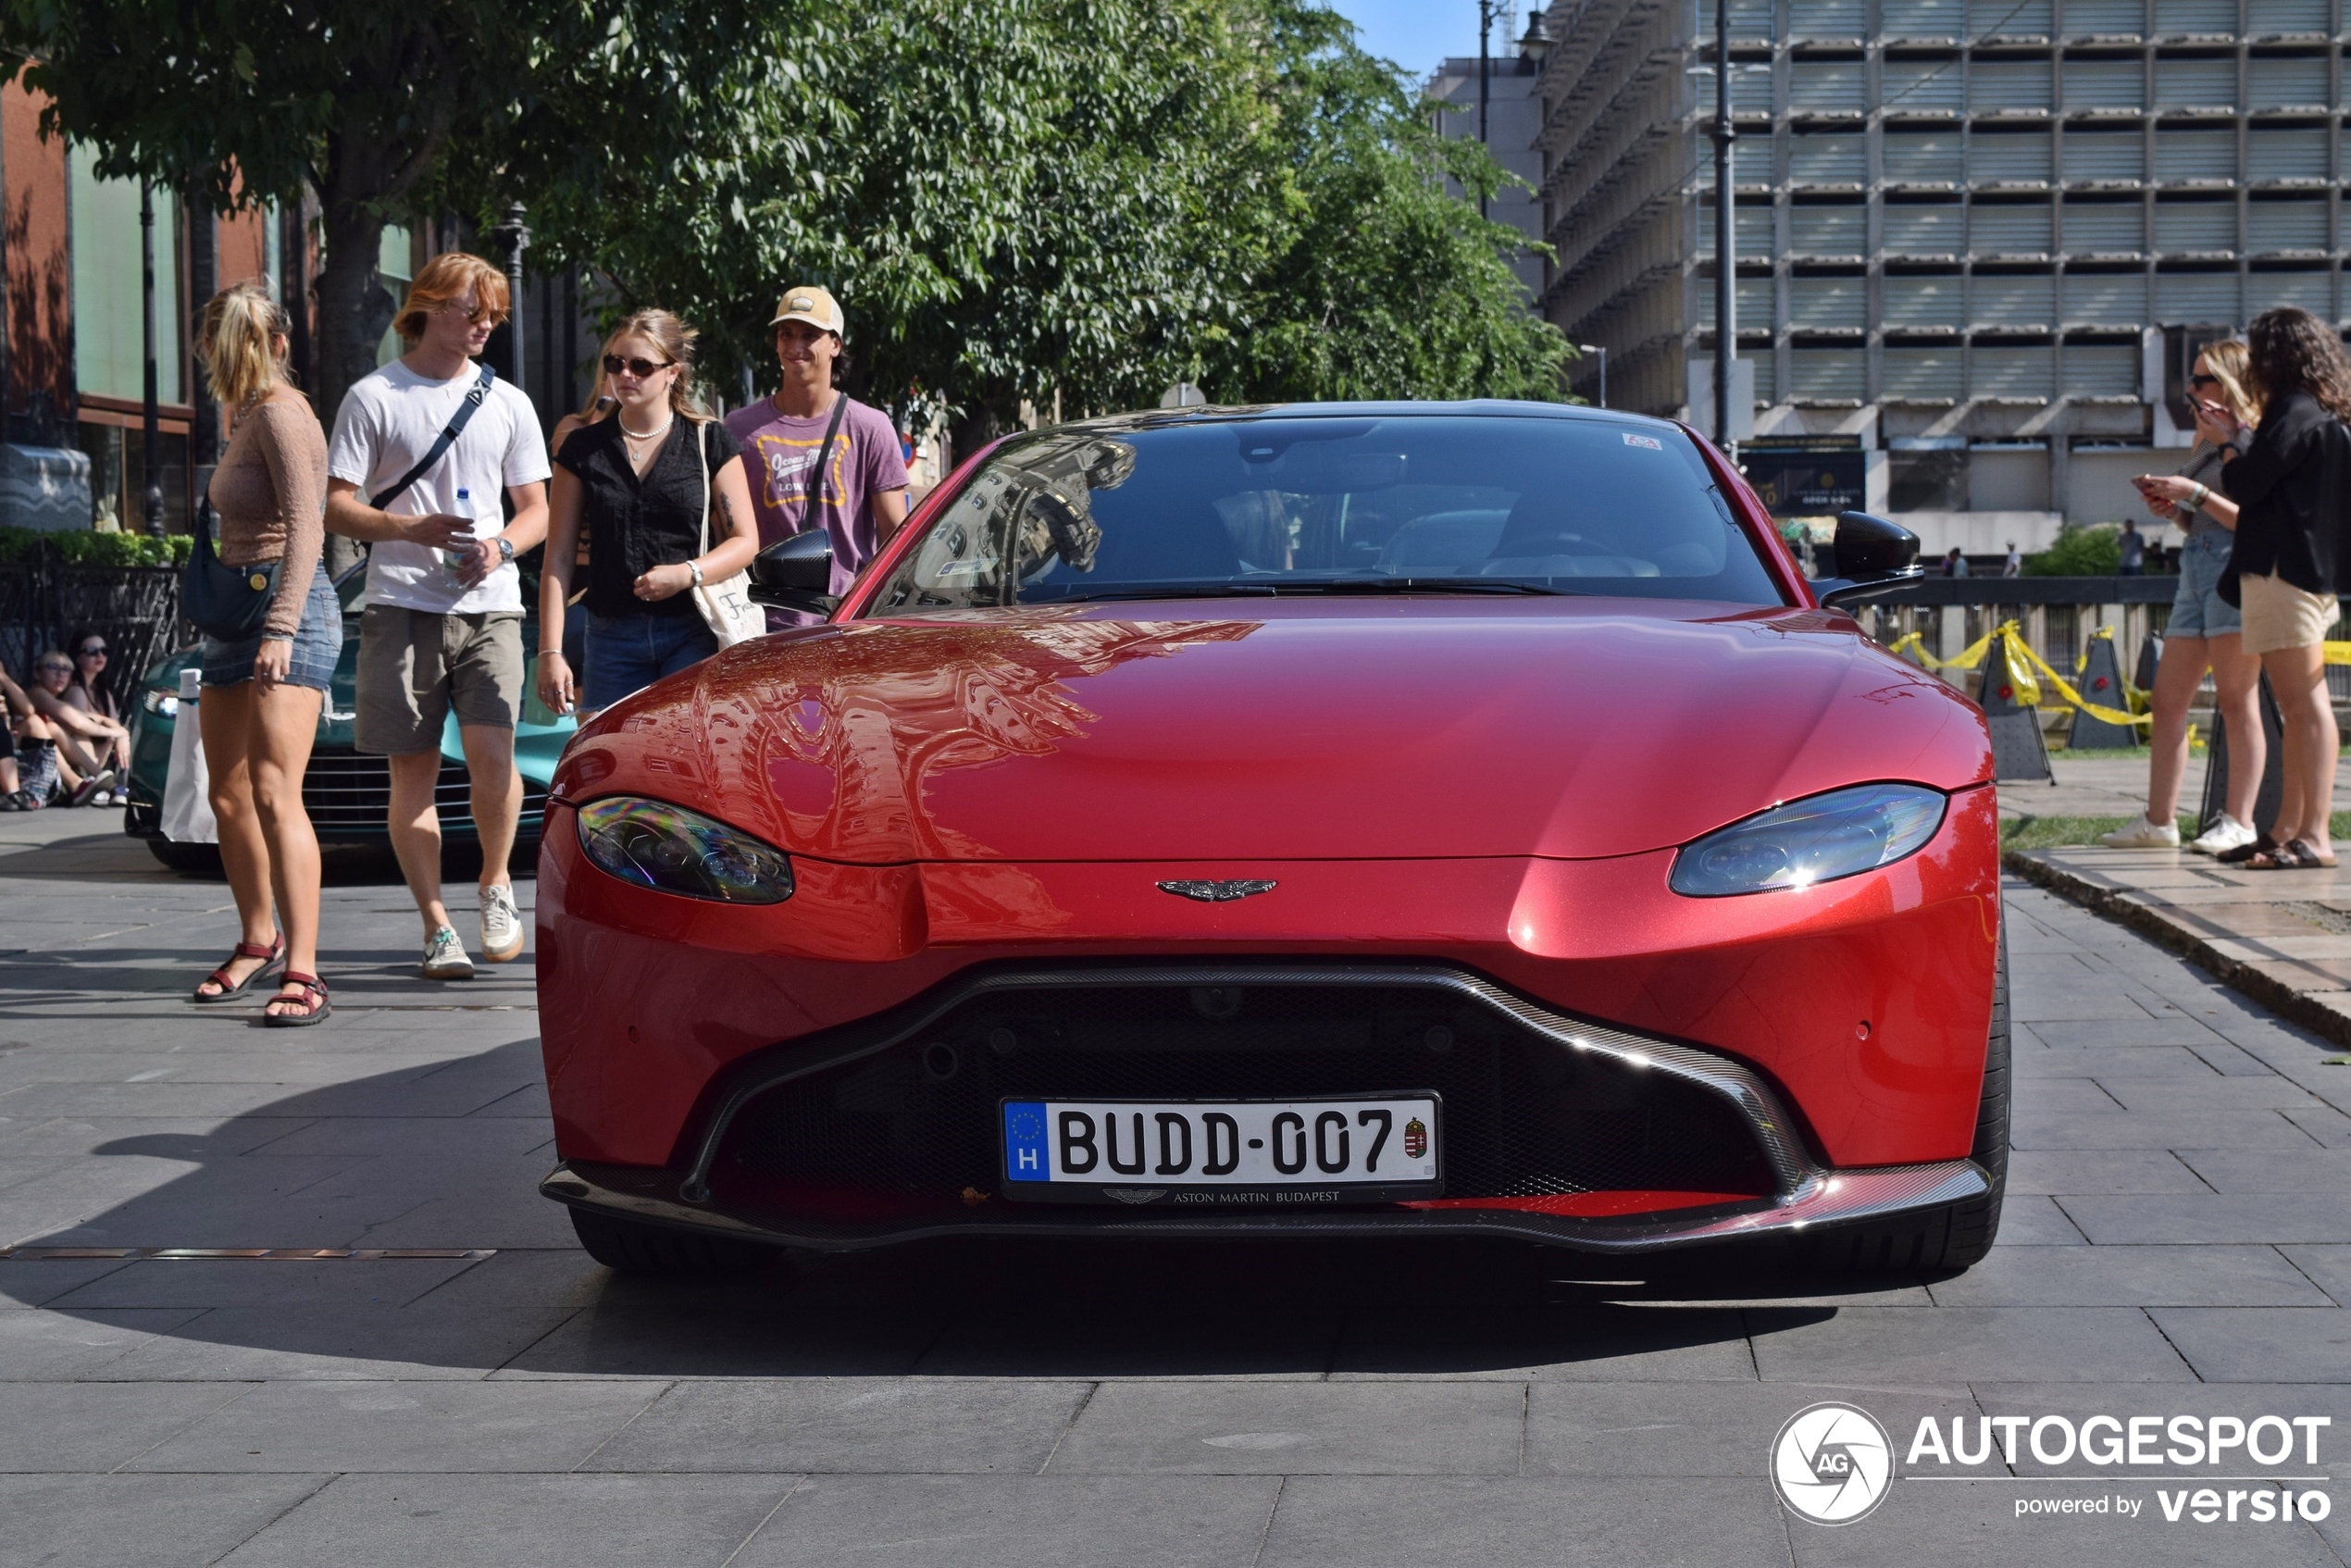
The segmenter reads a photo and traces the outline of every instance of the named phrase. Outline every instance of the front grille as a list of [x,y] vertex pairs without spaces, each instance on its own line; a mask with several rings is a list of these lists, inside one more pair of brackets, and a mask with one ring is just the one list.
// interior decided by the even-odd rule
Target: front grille
[[[389,769],[385,757],[348,751],[321,749],[314,753],[304,778],[303,799],[314,828],[322,831],[382,833],[387,828],[390,805]],[[469,836],[475,831],[470,815],[470,781],[463,763],[444,760],[436,782],[435,802],[442,833]],[[519,833],[525,840],[538,835],[547,798],[545,789],[525,776]]]
[[1210,992],[1185,986],[1124,986],[980,993],[914,1037],[876,1054],[781,1084],[749,1100],[727,1131],[709,1178],[716,1197],[846,1222],[954,1209],[999,1186],[999,1098],[1282,1099],[1434,1089],[1443,1100],[1447,1198],[1531,1199],[1597,1191],[1661,1190],[1764,1195],[1773,1191],[1773,1170],[1743,1116],[1724,1099],[1679,1078],[1566,1048],[1444,987],[1259,984]]

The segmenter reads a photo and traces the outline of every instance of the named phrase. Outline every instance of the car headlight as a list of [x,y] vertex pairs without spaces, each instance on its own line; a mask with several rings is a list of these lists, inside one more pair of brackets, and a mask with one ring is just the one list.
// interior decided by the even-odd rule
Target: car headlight
[[167,717],[176,716],[180,701],[175,691],[163,688],[150,688],[143,692],[142,703],[146,712]]
[[772,846],[700,814],[654,800],[619,795],[595,801],[578,809],[578,837],[587,857],[604,872],[634,885],[690,898],[742,904],[772,904],[790,899],[795,888],[789,858]]
[[1801,888],[1865,872],[1906,857],[1928,842],[1938,829],[1948,803],[1940,791],[1915,785],[1879,783],[1830,791],[1779,806],[1692,842],[1677,853],[1668,883],[1674,891],[1689,896],[1710,897]]

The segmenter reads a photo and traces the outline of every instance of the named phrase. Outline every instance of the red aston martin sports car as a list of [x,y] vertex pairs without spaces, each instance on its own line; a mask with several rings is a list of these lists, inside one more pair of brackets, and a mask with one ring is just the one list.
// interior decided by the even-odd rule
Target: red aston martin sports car
[[1984,716],[1956,691],[1874,644],[1836,607],[1918,575],[1915,538],[1861,512],[1838,519],[1835,578],[1808,583],[1737,473],[1682,426],[1575,407],[1480,402],[1164,410],[1018,434],[963,465],[836,604],[821,532],[773,545],[753,566],[756,596],[826,616],[738,646],[618,703],[579,731],[554,778],[539,871],[539,989],[560,1164],[545,1182],[597,1260],[641,1271],[728,1266],[774,1247],[843,1250],[958,1233],[1251,1238],[1471,1234],[1625,1252],[1776,1236],[1829,1266],[1953,1267],[1980,1259],[1996,1228],[2008,1146],[2008,1026],[1992,766]]

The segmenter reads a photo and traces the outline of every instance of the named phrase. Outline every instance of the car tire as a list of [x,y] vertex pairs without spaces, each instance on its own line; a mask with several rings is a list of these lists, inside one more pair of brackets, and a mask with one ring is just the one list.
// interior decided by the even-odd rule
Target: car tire
[[145,842],[154,857],[165,866],[174,870],[215,877],[222,875],[223,869],[218,846],[214,844],[176,842],[160,837],[147,839]]
[[2000,1220],[2009,1153],[2010,1085],[2010,1039],[2008,947],[2003,919],[1978,1116],[1970,1158],[1988,1175],[1989,1188],[1977,1198],[1888,1221],[1828,1229],[1802,1240],[1798,1254],[1811,1266],[1830,1271],[1869,1273],[1958,1270],[1981,1262],[1994,1243]]
[[580,1244],[594,1261],[618,1273],[665,1276],[743,1274],[765,1267],[784,1256],[784,1249],[660,1226],[573,1208],[570,1218]]

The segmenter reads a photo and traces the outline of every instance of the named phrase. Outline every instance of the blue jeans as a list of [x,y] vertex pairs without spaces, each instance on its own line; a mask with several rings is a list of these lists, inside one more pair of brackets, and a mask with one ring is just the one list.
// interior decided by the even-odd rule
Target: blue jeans
[[2217,589],[2233,550],[2233,535],[2224,531],[2192,535],[2182,549],[2179,582],[2165,635],[2199,638],[2240,633],[2242,626],[2239,609],[2222,601]]
[[694,666],[717,652],[716,638],[697,614],[609,616],[589,615],[586,665],[579,701],[582,707],[599,712],[656,680]]

